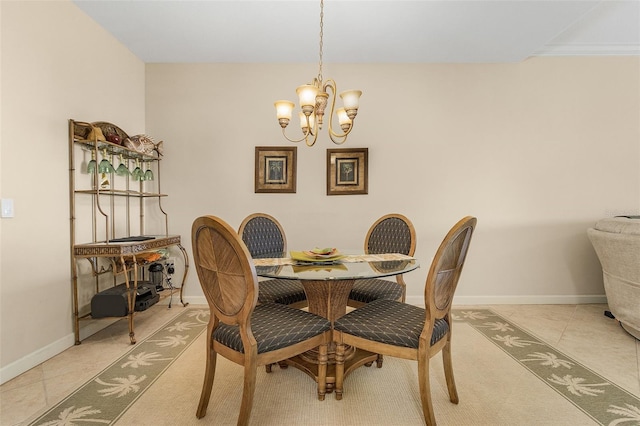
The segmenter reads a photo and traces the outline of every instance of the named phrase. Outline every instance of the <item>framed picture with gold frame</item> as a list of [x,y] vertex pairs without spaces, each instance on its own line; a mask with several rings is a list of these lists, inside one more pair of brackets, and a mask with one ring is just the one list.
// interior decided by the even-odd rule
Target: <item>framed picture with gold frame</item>
[[257,146],[255,149],[255,193],[296,193],[296,175],[297,147],[273,147]]
[[349,148],[347,149],[327,149],[327,195],[368,194],[368,148]]

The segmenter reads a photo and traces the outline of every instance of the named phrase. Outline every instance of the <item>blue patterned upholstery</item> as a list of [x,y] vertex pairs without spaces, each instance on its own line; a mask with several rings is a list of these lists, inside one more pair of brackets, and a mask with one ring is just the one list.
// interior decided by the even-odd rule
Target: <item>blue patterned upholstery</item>
[[[400,302],[388,300],[376,300],[341,317],[334,323],[334,329],[359,337],[374,341],[391,345],[418,349],[419,343],[419,338],[424,326],[426,315],[425,309]],[[430,344],[434,344],[447,334],[449,326],[445,319],[436,319]]]
[[371,233],[367,245],[367,251],[372,254],[391,253],[399,253],[408,254],[411,246],[411,232],[407,223],[398,217],[390,217],[378,223]]
[[244,230],[241,237],[247,247],[253,258],[265,258],[282,257],[285,253],[286,248],[283,236],[277,224],[267,217],[258,216],[253,218],[245,224]]
[[[286,256],[286,239],[279,223],[271,216],[264,214],[255,214],[246,218],[241,226],[241,238],[254,259],[261,258],[274,258]],[[302,284],[297,280],[268,279],[259,281],[258,304],[275,303],[287,305],[298,304],[304,306],[307,299]]]
[[259,294],[258,299],[259,303],[274,303],[288,305],[306,301],[306,296],[302,284],[297,280],[271,279],[259,282]]
[[397,283],[392,281],[381,279],[362,279],[354,282],[349,298],[358,302],[367,303],[380,299],[385,300],[400,300],[403,295],[403,287]]
[[[325,332],[331,328],[329,320],[317,315],[302,310],[276,304],[269,303],[256,306],[251,318],[251,330],[256,341],[258,354],[272,351],[293,345]],[[213,339],[236,351],[244,353],[244,349],[239,331],[239,327],[220,323],[213,333]]]
[[[391,215],[382,219],[369,231],[368,239],[365,243],[366,252],[370,254],[397,253],[412,255],[413,240],[412,226],[407,219],[399,215]],[[354,301],[358,304],[367,303],[380,299],[385,300],[403,300],[405,290],[404,286],[395,281],[380,279],[356,280],[349,296],[350,301]]]

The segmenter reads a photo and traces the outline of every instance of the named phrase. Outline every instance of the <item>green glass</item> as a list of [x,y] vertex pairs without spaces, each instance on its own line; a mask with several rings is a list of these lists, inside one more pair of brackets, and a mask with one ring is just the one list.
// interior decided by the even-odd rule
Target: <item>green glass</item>
[[110,174],[115,172],[115,170],[112,165],[107,158],[107,156],[106,149],[103,149],[103,158],[100,163],[99,162],[98,169],[99,173],[106,173]]
[[131,172],[132,177],[134,181],[140,181],[144,175],[144,174],[141,169],[139,164],[139,160],[136,159],[136,165],[135,169]]
[[118,167],[115,171],[115,173],[119,176],[126,176],[130,175],[130,172],[127,166],[123,161],[123,157],[121,153],[120,156],[120,163]]
[[93,151],[91,151],[92,158],[88,164],[86,170],[88,174],[92,174],[95,173],[96,168],[97,164],[95,158],[95,152]]
[[154,175],[152,170],[150,164],[148,164],[147,169],[144,174],[143,180],[148,181],[150,181],[154,180]]
[[107,159],[102,159],[98,167],[98,171],[101,173],[106,173],[110,174],[115,172],[115,170],[111,164]]

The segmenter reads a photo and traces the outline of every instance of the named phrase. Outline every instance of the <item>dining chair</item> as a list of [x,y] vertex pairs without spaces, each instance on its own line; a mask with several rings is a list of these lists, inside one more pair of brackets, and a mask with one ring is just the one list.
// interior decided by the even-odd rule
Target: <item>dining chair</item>
[[342,399],[344,378],[345,344],[376,353],[417,361],[420,396],[424,418],[427,425],[436,425],[431,398],[429,372],[429,360],[439,352],[442,352],[445,375],[450,401],[457,404],[459,400],[453,374],[451,351],[452,321],[451,316],[451,307],[454,294],[465,261],[469,246],[477,221],[475,217],[467,216],[458,221],[447,234],[440,245],[432,262],[426,279],[424,296],[425,300],[425,308],[391,300],[378,299],[335,320],[333,337],[336,344],[336,372],[335,395],[338,400]]
[[198,277],[211,313],[207,329],[207,350],[205,376],[196,416],[200,418],[205,416],[212,390],[218,354],[244,367],[244,379],[242,400],[237,425],[248,425],[252,407],[256,384],[257,367],[277,362],[317,348],[319,361],[317,383],[318,398],[323,401],[326,391],[327,345],[331,338],[331,325],[329,320],[306,311],[275,303],[257,304],[258,282],[255,267],[246,246],[235,231],[225,222],[216,216],[201,216],[194,221],[192,227],[192,250]]
[[[365,239],[364,248],[365,254],[399,253],[411,256],[415,253],[416,245],[416,233],[412,222],[406,217],[400,214],[393,213],[380,217],[369,229]],[[406,292],[406,284],[401,274],[395,276],[395,281],[377,278],[356,280],[349,296],[348,306],[357,308],[378,299],[405,301]]]
[[[261,258],[282,257],[286,255],[287,251],[286,237],[282,225],[273,217],[264,213],[255,213],[246,217],[240,225],[238,232],[253,258]],[[303,287],[299,280],[269,279],[259,281],[258,303],[277,303],[299,308],[307,307],[307,298]]]

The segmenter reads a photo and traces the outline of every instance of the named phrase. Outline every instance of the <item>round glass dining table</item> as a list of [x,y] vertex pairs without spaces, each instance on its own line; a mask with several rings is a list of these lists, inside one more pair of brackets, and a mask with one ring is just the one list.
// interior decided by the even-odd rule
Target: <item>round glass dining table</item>
[[[401,254],[382,254],[378,255],[347,255],[334,262],[301,262],[288,258],[254,259],[257,276],[282,279],[300,280],[306,293],[309,311],[329,319],[332,323],[347,312],[348,299],[355,280],[364,279],[390,277],[412,271],[419,267],[418,260]],[[345,378],[350,372],[363,365],[370,365],[378,359],[378,355],[351,347],[345,354]],[[311,351],[287,360],[286,365],[291,365],[305,372],[317,381],[318,351]],[[335,382],[335,344],[331,343],[329,349],[329,362],[327,376],[327,392],[332,392]],[[284,363],[280,363],[280,367],[286,367]]]

